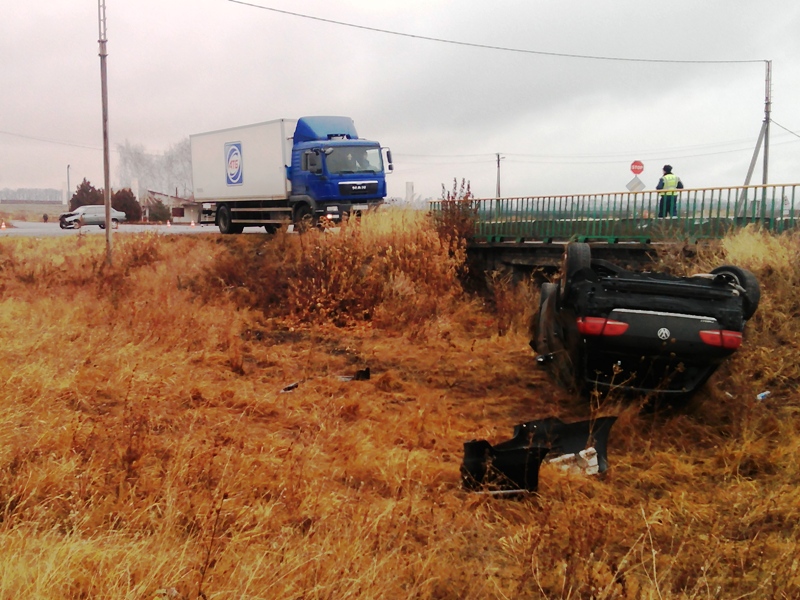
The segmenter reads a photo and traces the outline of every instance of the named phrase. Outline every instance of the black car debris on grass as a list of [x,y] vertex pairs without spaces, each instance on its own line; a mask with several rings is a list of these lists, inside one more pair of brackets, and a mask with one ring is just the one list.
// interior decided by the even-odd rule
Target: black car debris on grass
[[471,440],[464,443],[464,456],[460,470],[464,489],[469,491],[494,495],[506,495],[515,496],[523,492],[537,492],[540,466],[544,461],[559,465],[566,470],[575,470],[591,475],[603,473],[608,469],[607,449],[609,432],[617,417],[609,416],[572,423],[566,423],[554,417],[522,423],[515,426],[512,439],[493,445],[485,440]]
[[663,273],[630,271],[603,260],[592,259],[590,245],[583,243],[569,243],[565,250],[559,284],[542,284],[538,313],[534,316],[531,345],[538,354],[537,361],[551,370],[557,380],[568,388],[587,394],[615,392],[676,400],[687,398],[701,387],[725,359],[741,346],[746,323],[756,311],[760,298],[760,287],[753,273],[736,266],[725,265],[703,274],[683,278]]

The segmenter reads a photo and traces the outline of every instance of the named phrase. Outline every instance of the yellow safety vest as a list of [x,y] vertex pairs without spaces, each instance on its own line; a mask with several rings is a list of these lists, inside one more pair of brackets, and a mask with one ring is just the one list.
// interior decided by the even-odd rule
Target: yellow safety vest
[[677,195],[676,191],[670,192],[668,191],[677,189],[677,186],[680,179],[677,175],[670,173],[663,176],[664,184],[664,195],[673,197]]

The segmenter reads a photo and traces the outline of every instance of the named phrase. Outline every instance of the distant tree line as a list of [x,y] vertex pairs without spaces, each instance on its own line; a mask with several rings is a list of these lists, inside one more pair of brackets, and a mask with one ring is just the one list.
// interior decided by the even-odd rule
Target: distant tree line
[[62,202],[63,193],[61,190],[45,188],[20,188],[16,189],[4,188],[0,190],[0,201],[5,200],[15,200],[51,202]]

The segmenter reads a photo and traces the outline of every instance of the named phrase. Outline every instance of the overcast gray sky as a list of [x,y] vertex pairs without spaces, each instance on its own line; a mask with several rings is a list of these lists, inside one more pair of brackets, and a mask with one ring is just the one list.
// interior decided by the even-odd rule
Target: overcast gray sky
[[[800,3],[795,0],[674,0],[666,3],[635,0],[497,0],[493,2],[464,0],[252,0],[252,4],[360,26],[355,28],[222,0],[106,0],[108,52],[110,135],[112,148],[127,140],[158,154],[193,133],[275,119],[314,115],[352,116],[360,135],[392,148],[396,167],[389,184],[389,196],[403,196],[408,181],[422,197],[439,197],[442,184],[466,177],[479,197],[494,197],[497,172],[495,153],[501,153],[501,194],[507,196],[623,191],[631,177],[630,162],[640,159],[646,167],[640,178],[651,189],[668,161],[688,187],[742,185],[764,117],[765,60],[773,61],[773,95],[769,182],[800,182]],[[72,189],[85,177],[101,188],[103,177],[98,9],[97,0],[0,0],[0,187],[65,187],[68,163]],[[754,61],[715,63],[645,62],[554,56],[545,53],[660,61]],[[422,37],[526,51],[520,52],[437,42]],[[761,156],[752,182],[761,183]],[[393,35],[368,29],[390,30],[419,37]],[[118,181],[112,152],[111,183]]]

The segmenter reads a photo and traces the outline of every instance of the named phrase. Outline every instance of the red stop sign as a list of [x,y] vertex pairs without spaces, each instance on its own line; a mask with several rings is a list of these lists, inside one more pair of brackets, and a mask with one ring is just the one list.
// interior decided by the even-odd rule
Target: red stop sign
[[631,171],[635,174],[637,175],[642,173],[644,169],[644,166],[642,162],[638,160],[636,160],[631,163]]

